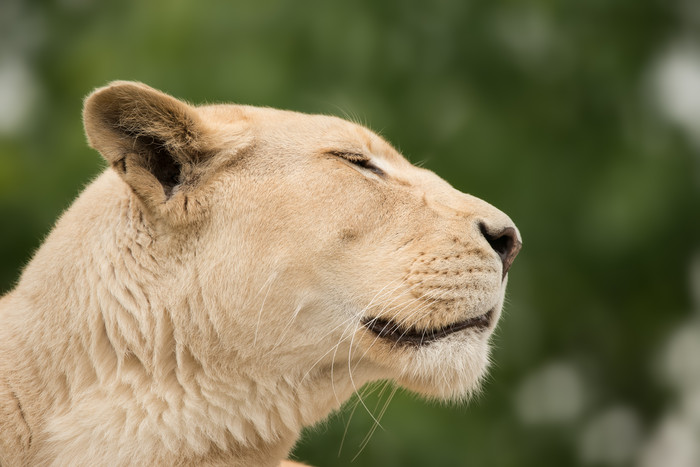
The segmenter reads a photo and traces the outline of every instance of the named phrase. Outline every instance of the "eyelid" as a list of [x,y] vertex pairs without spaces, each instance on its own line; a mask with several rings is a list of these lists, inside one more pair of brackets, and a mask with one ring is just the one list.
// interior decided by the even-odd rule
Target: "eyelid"
[[372,163],[370,157],[363,154],[354,152],[346,151],[329,151],[328,154],[339,157],[353,164],[370,171],[374,173],[379,176],[385,176],[385,172],[381,169]]
[[361,153],[346,151],[329,151],[329,154],[335,156],[345,159],[351,162],[364,161],[369,161],[370,159],[369,157]]

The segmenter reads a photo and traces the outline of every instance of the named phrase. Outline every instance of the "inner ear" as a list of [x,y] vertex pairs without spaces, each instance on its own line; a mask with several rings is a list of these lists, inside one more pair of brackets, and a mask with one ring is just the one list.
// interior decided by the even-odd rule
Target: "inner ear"
[[153,149],[154,161],[151,171],[163,187],[166,198],[169,198],[172,194],[174,187],[180,184],[182,166],[162,148],[162,145]]
[[[170,152],[164,142],[158,138],[145,136],[137,136],[135,144],[136,149],[135,156],[141,159],[140,164],[150,172],[162,186],[165,197],[170,199],[176,186],[180,185],[182,181],[182,166],[177,157]],[[126,164],[122,162],[122,167],[124,172],[126,172]]]

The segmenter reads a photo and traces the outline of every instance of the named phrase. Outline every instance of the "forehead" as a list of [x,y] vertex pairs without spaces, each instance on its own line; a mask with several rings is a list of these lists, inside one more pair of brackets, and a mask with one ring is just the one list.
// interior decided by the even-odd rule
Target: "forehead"
[[238,105],[213,105],[199,107],[199,111],[208,123],[221,127],[222,132],[229,125],[243,123],[258,138],[273,144],[296,145],[307,147],[312,146],[319,151],[339,151],[369,154],[382,157],[390,161],[401,162],[406,161],[392,146],[375,133],[360,125],[334,116],[315,115],[277,109]]

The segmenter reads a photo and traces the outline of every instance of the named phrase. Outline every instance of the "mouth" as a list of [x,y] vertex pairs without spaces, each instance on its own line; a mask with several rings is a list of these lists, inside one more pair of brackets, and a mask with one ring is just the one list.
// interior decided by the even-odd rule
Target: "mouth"
[[461,321],[453,323],[442,328],[426,329],[421,329],[413,328],[403,329],[395,321],[379,318],[366,318],[362,321],[364,326],[378,336],[398,344],[418,346],[424,346],[455,333],[467,329],[475,329],[481,332],[490,326],[495,309],[491,309],[487,313]]

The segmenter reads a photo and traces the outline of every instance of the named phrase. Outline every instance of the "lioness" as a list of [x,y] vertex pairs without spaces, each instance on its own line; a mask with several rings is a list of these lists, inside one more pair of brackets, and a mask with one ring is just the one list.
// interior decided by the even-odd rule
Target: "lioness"
[[65,213],[25,269],[16,288],[0,299],[0,463],[4,466],[43,465],[196,465],[275,466],[288,454],[302,428],[323,419],[366,382],[387,378],[423,395],[449,399],[465,398],[474,391],[487,366],[489,337],[497,323],[503,302],[507,273],[521,245],[520,235],[508,216],[477,198],[459,192],[431,172],[412,165],[370,130],[337,118],[237,105],[192,106],[137,82],[115,82],[92,93],[84,103],[84,122],[88,141],[110,164]]

